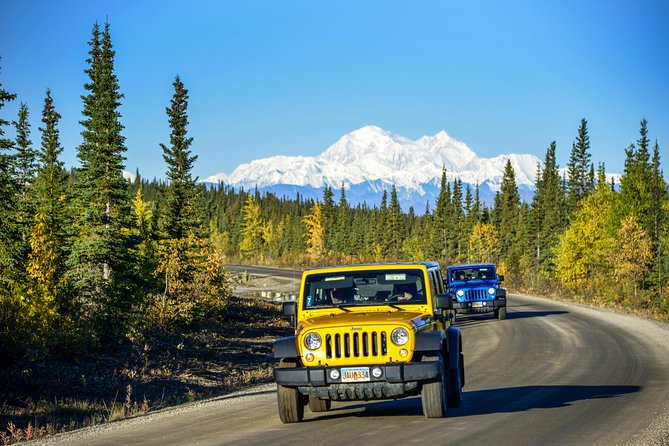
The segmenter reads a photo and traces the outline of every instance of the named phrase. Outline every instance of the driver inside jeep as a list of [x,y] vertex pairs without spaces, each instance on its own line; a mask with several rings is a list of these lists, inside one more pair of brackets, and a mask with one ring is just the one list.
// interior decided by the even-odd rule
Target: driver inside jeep
[[417,288],[415,283],[408,283],[406,284],[398,284],[394,285],[392,295],[391,293],[390,299],[392,300],[396,299],[402,301],[411,300],[417,293]]

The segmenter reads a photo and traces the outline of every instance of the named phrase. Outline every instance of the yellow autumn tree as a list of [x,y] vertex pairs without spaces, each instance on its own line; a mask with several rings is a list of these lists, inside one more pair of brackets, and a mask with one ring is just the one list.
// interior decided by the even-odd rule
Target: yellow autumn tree
[[623,220],[620,228],[617,232],[616,241],[613,246],[611,259],[612,259],[616,278],[623,284],[628,283],[633,285],[635,303],[637,300],[637,291],[638,287],[644,280],[649,273],[649,269],[653,259],[652,244],[651,239],[638,222],[636,215],[632,214]]
[[413,235],[403,240],[402,246],[402,252],[406,257],[410,261],[423,261],[426,257],[422,241],[419,236]]
[[613,215],[613,210],[615,195],[608,184],[600,182],[596,191],[583,199],[570,224],[561,237],[555,251],[556,257],[556,273],[558,277],[566,287],[573,291],[585,291],[589,282],[598,274],[605,274],[609,268],[608,257],[615,232],[615,223]]
[[160,246],[160,260],[155,273],[164,278],[165,286],[162,293],[150,296],[151,304],[147,314],[150,325],[156,329],[168,332],[183,325],[204,320],[209,315],[219,313],[227,307],[232,291],[222,252],[210,247],[208,240],[192,234],[183,238],[166,240]]
[[263,233],[265,228],[262,221],[260,207],[255,201],[251,195],[249,195],[242,209],[242,224],[241,231],[242,239],[240,245],[240,251],[243,256],[249,258],[257,258],[261,254],[263,246]]
[[311,209],[311,213],[303,217],[302,221],[306,227],[307,254],[310,260],[317,263],[322,260],[324,252],[322,212],[319,203],[315,202]]
[[61,279],[57,277],[59,265],[61,260],[54,240],[50,236],[46,223],[46,214],[40,210],[35,217],[35,226],[30,236],[29,242],[31,250],[28,257],[27,270],[30,282],[27,294],[27,318],[34,323],[38,332],[44,335],[50,328],[57,315],[56,302],[57,295],[63,284]]
[[501,245],[498,231],[493,224],[478,222],[473,228],[469,240],[469,253],[468,258],[471,263],[493,263],[500,251]]

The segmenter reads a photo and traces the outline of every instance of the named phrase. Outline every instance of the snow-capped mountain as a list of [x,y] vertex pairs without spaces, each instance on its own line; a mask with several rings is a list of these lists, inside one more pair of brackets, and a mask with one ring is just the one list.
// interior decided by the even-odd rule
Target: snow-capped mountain
[[411,205],[418,212],[423,212],[427,201],[433,205],[439,192],[442,167],[447,168],[447,177],[450,182],[457,179],[470,186],[479,185],[481,198],[484,202],[491,203],[495,192],[499,190],[506,161],[510,160],[515,172],[517,184],[522,198],[529,200],[533,194],[537,167],[540,161],[536,156],[528,154],[506,154],[491,158],[481,158],[464,143],[442,131],[433,136],[423,136],[415,141],[374,126],[366,126],[343,136],[334,144],[316,157],[291,156],[276,156],[256,160],[239,166],[230,174],[220,173],[207,178],[202,182],[215,184],[222,183],[247,190],[255,189],[273,192],[280,196],[294,196],[298,192],[305,198],[322,198],[322,188],[328,186],[337,191],[344,185],[348,202],[352,204],[363,202],[372,205],[380,203],[382,192],[396,186],[402,207],[406,210]]

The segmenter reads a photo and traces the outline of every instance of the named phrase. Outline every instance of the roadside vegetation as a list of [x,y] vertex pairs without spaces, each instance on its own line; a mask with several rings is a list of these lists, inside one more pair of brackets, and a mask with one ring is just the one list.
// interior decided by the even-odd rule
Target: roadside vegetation
[[[550,143],[538,172],[537,191],[531,203],[521,202],[511,164],[507,163],[501,187],[491,208],[481,202],[477,188],[466,187],[443,171],[439,198],[424,209],[403,211],[394,185],[382,194],[380,206],[348,205],[344,184],[338,192],[326,187],[321,199],[288,198],[225,187],[204,188],[190,172],[198,156],[191,152],[192,139],[188,135],[188,91],[178,75],[174,78],[172,99],[165,108],[170,135],[155,135],[163,151],[166,181],[146,180],[138,172],[133,180],[123,179],[125,144],[120,106],[123,98],[114,69],[114,56],[109,24],[94,25],[89,45],[81,122],[83,140],[77,151],[79,165],[69,171],[63,166],[58,128],[57,91],[45,90],[38,144],[29,123],[30,109],[23,102],[14,121],[1,116],[3,106],[17,98],[0,84],[0,368],[3,440],[9,441],[54,431],[73,426],[116,419],[187,400],[216,394],[240,384],[268,379],[267,337],[287,327],[275,318],[279,310],[259,301],[250,304],[234,297],[226,263],[242,262],[302,268],[310,265],[398,260],[436,260],[445,265],[468,262],[495,262],[511,288],[644,312],[666,320],[669,316],[669,196],[660,163],[660,144],[651,142],[645,118],[624,154],[626,167],[619,182],[607,180],[605,166],[591,161],[587,122],[584,118],[577,130],[566,171],[558,169],[555,143]],[[236,355],[211,387],[187,384],[188,351],[199,357],[221,354],[249,329],[261,340],[260,354],[248,363]],[[230,373],[243,364],[253,364],[235,381]],[[6,136],[12,126],[14,138]]]

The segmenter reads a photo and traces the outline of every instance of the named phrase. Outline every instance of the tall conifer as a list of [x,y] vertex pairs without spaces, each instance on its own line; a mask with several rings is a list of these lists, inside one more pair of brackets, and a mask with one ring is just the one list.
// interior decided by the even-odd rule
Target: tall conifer
[[[15,146],[12,140],[4,137],[5,133],[4,127],[11,123],[0,117],[0,278],[3,288],[5,283],[11,280],[12,271],[16,268],[20,249],[20,239],[16,222],[17,216],[18,195],[20,191],[20,186],[16,178],[16,172],[15,159],[9,151]],[[7,102],[15,99],[17,95],[7,92],[0,82],[0,112]]]
[[498,216],[499,226],[499,231],[501,238],[501,247],[503,257],[507,254],[516,240],[516,233],[520,208],[520,198],[515,179],[515,173],[510,161],[508,159],[505,167],[499,194],[495,197],[497,201],[495,211]]
[[572,150],[568,164],[568,176],[569,206],[571,213],[575,210],[577,203],[581,200],[594,189],[594,175],[589,175],[592,169],[592,165],[590,161],[590,144],[586,120],[582,119],[579,127],[577,139],[572,146]]
[[[66,310],[71,307],[71,302],[65,302],[66,293],[63,293],[64,282],[67,232],[68,221],[66,188],[67,184],[67,174],[59,157],[64,149],[60,146],[58,124],[61,118],[55,109],[50,90],[47,90],[42,113],[42,122],[45,126],[39,128],[42,134],[39,155],[39,169],[31,193],[37,213],[34,217],[34,225],[30,237],[31,250],[28,257],[27,270],[29,281],[28,303],[33,307],[37,331],[46,339],[55,322],[60,320],[65,326],[71,314]],[[65,318],[56,318],[59,309]]]
[[660,159],[659,146],[656,140],[653,150],[651,166],[651,173],[652,177],[651,184],[651,226],[649,234],[654,244],[659,240],[660,232],[667,214],[663,211],[663,206],[669,197],[667,190],[667,184],[664,179],[664,175],[660,165]]
[[321,210],[322,214],[323,234],[323,248],[326,253],[334,249],[335,215],[334,195],[332,189],[326,185],[323,191],[323,204]]
[[44,126],[39,128],[41,132],[41,147],[39,153],[39,169],[34,188],[34,199],[36,207],[42,212],[46,230],[45,235],[53,249],[57,260],[58,271],[56,279],[62,278],[66,248],[67,230],[69,223],[69,219],[67,211],[67,185],[68,177],[63,163],[59,158],[62,153],[63,149],[60,143],[58,126],[61,116],[55,109],[50,90],[47,90],[42,113],[42,122]]
[[15,145],[16,152],[15,154],[16,176],[20,192],[20,195],[17,201],[18,208],[17,213],[17,222],[21,240],[21,259],[24,260],[29,249],[28,242],[28,237],[32,229],[33,223],[33,218],[35,211],[33,203],[29,196],[29,192],[33,186],[35,179],[37,159],[37,152],[32,146],[30,135],[29,110],[25,103],[21,103],[19,108],[18,117],[14,124],[16,130]]
[[543,169],[537,179],[536,192],[531,205],[533,218],[535,243],[534,248],[535,254],[538,264],[543,271],[552,271],[554,267],[554,258],[552,254],[553,249],[558,243],[560,233],[565,229],[567,222],[565,211],[566,204],[561,179],[556,161],[556,145],[554,140],[546,151]]
[[646,232],[652,236],[654,223],[651,209],[653,200],[651,194],[651,189],[653,185],[653,169],[650,163],[649,144],[647,122],[644,118],[640,124],[640,133],[637,145],[631,144],[626,151],[626,157],[624,165],[624,172],[621,178],[620,193],[618,204],[618,215],[621,221],[629,215],[635,214],[638,221]]
[[163,231],[168,239],[181,239],[200,229],[201,225],[199,218],[202,214],[197,208],[198,203],[196,199],[196,184],[197,178],[193,178],[191,172],[194,163],[197,159],[197,155],[191,155],[190,146],[194,138],[187,136],[188,114],[188,91],[177,75],[173,84],[174,92],[169,108],[165,109],[168,116],[169,125],[171,129],[170,145],[159,144],[163,151],[163,158],[168,166],[167,175],[169,182],[166,188],[166,196],[163,211]]
[[433,217],[433,229],[434,251],[431,256],[447,262],[449,254],[448,250],[449,222],[449,213],[451,206],[451,199],[450,186],[447,180],[447,175],[446,168],[443,166],[440,184],[440,191],[437,200]]
[[346,197],[344,183],[342,182],[339,204],[337,208],[335,226],[336,227],[334,236],[335,250],[341,254],[349,254],[350,234],[350,223],[351,225],[349,210],[349,206]]
[[388,210],[388,218],[386,228],[386,233],[387,251],[385,254],[394,259],[399,259],[402,243],[405,237],[405,232],[403,218],[398,198],[396,185],[392,185],[390,203]]
[[125,139],[121,134],[122,128],[119,109],[123,96],[119,91],[119,83],[114,71],[115,52],[112,47],[109,23],[105,23],[103,31],[97,23],[93,26],[86,72],[90,81],[83,86],[88,93],[82,97],[84,103],[82,141],[77,153],[81,166],[75,171],[77,178],[74,203],[75,227],[75,238],[68,261],[69,275],[84,310],[84,321],[90,320],[94,336],[114,336],[124,329],[128,316],[132,314],[133,281],[124,276],[133,272],[133,268],[128,259],[128,240],[122,229],[130,227],[130,202],[127,185],[122,174],[124,165]]
[[21,197],[24,204],[28,201],[28,190],[34,181],[37,168],[37,152],[32,146],[32,142],[30,138],[29,110],[25,103],[21,103],[18,114],[18,119],[14,123],[16,131],[15,145],[16,151],[16,155],[17,179],[21,188]]

